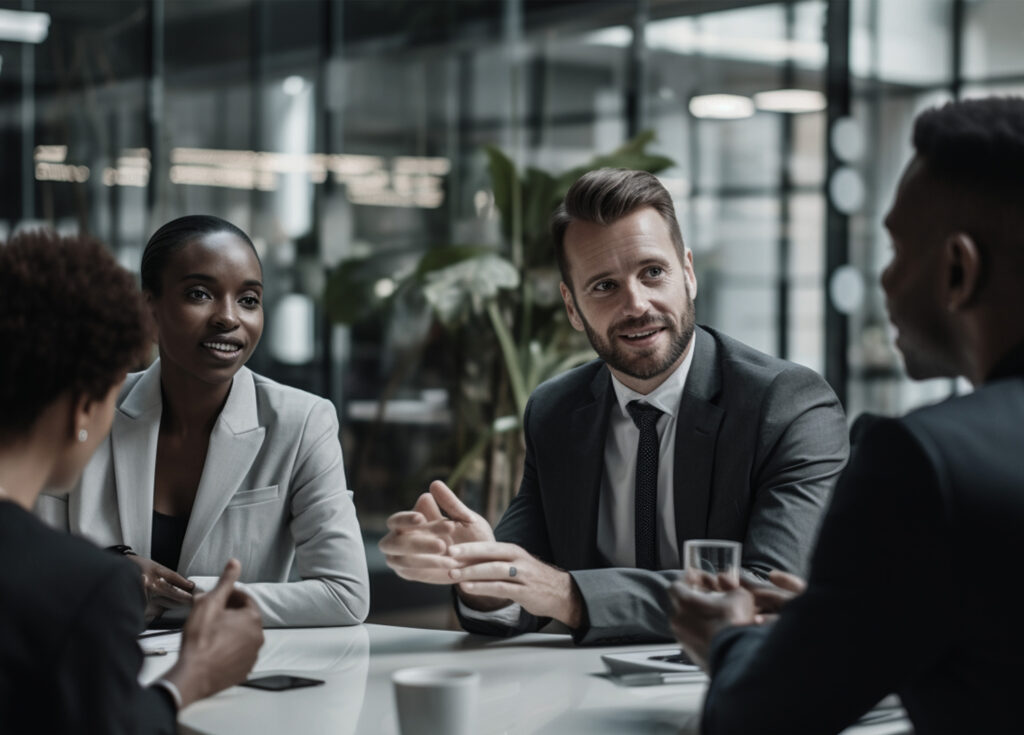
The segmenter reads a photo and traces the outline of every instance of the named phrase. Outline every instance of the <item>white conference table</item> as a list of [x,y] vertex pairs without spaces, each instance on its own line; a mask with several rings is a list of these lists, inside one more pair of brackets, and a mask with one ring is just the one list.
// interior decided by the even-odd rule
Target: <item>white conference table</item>
[[[210,735],[277,733],[399,735],[390,675],[397,669],[413,666],[442,665],[473,669],[481,674],[480,729],[481,734],[555,733],[560,734],[697,733],[705,683],[623,686],[604,676],[603,653],[666,648],[665,644],[648,646],[576,647],[567,635],[531,634],[509,639],[490,639],[458,632],[371,625],[342,628],[268,629],[254,673],[289,673],[325,680],[325,685],[275,692],[235,686],[184,710],[179,717],[180,732]],[[855,727],[845,731],[850,735],[888,735],[910,731],[909,722],[902,720]],[[153,681],[173,663],[176,653],[146,657],[141,675],[142,681]]]

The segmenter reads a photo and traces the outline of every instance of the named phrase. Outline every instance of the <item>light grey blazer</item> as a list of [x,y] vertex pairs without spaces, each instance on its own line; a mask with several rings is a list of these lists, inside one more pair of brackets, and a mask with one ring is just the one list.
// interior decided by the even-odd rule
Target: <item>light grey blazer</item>
[[[357,624],[365,619],[369,606],[369,587],[364,547],[350,491],[346,484],[335,408],[329,401],[256,375],[244,367],[235,375],[229,395],[211,434],[206,459],[183,543],[177,571],[208,588],[230,557],[241,560],[241,582],[261,608],[265,626],[320,626]],[[35,512],[53,526],[85,536],[101,546],[128,544],[142,556],[150,557],[156,453],[162,406],[159,359],[147,371],[129,375],[118,401],[110,435],[88,463],[75,492],[65,497],[42,495]]]

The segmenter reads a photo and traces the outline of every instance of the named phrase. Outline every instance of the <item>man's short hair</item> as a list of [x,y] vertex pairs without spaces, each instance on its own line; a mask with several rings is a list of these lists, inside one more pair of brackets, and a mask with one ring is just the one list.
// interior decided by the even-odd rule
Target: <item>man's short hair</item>
[[915,120],[913,144],[928,176],[949,192],[949,197],[942,205],[942,225],[969,234],[988,257],[1000,257],[1000,269],[1010,268],[1013,273],[1024,275],[1024,132],[1024,97],[990,97],[953,102],[924,112]]
[[572,286],[564,245],[566,231],[572,222],[579,221],[602,225],[609,225],[643,207],[651,207],[658,212],[666,224],[681,261],[685,259],[685,247],[671,197],[659,180],[652,174],[642,171],[623,169],[604,168],[585,173],[570,187],[563,201],[554,212],[551,219],[551,229],[557,261],[563,282],[572,290]]
[[1024,97],[989,97],[953,102],[924,112],[915,120],[913,143],[917,153],[926,162],[930,172],[950,181],[960,180],[970,188],[979,187],[1003,191],[1008,187],[1024,190]]

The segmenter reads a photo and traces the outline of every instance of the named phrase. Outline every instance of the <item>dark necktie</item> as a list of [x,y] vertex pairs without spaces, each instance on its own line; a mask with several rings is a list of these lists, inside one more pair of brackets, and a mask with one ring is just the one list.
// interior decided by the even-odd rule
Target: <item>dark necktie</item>
[[662,412],[653,406],[637,401],[631,401],[626,407],[633,421],[639,430],[639,438],[635,482],[635,535],[636,567],[653,570],[658,568],[657,537],[657,505],[658,471],[660,445],[656,427],[656,423]]

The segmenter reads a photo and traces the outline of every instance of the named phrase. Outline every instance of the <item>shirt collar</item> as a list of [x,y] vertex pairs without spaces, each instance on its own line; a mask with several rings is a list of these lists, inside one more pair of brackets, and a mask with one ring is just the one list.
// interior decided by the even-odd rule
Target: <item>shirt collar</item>
[[637,392],[626,386],[611,373],[611,378],[617,401],[623,416],[629,416],[626,407],[631,401],[639,400],[652,406],[671,416],[675,416],[679,407],[686,381],[697,345],[697,335],[695,331],[691,341],[690,349],[683,361],[663,383],[646,395]]

